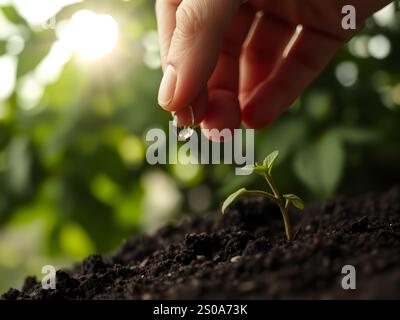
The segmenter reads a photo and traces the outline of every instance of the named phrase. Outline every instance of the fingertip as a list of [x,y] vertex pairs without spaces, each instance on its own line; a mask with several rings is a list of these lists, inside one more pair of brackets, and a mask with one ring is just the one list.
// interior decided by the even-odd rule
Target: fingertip
[[203,120],[205,116],[206,112],[208,108],[208,93],[207,89],[203,89],[200,94],[193,102],[190,106],[174,113],[178,118],[178,126],[196,126],[200,124]]
[[[241,119],[241,113],[238,99],[236,95],[232,92],[224,90],[213,90],[210,92],[209,103],[208,108],[203,121],[201,125],[203,129],[207,129],[209,130],[216,129],[220,132],[224,130],[224,133],[230,132],[232,137],[233,130],[240,127]],[[208,137],[212,140],[216,141],[222,141],[217,137],[218,133],[214,130],[216,134],[212,134]]]
[[172,102],[175,95],[177,79],[177,76],[175,68],[171,65],[168,65],[165,71],[160,84],[158,95],[158,104],[163,108],[168,110],[171,103]]
[[252,128],[258,130],[264,129],[270,126],[282,113],[282,112],[279,108],[275,108],[271,106],[269,107],[267,103],[257,104],[251,103],[247,103],[244,107],[242,111],[242,120],[244,125],[248,128]]

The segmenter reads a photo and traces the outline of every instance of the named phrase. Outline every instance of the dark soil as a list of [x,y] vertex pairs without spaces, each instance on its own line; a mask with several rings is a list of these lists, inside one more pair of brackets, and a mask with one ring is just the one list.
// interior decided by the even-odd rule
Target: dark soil
[[[107,257],[96,255],[89,257],[73,270],[57,271],[57,290],[43,290],[35,278],[27,278],[22,291],[12,289],[2,297],[8,299],[125,299],[258,298],[316,298],[320,299],[341,298],[351,299],[370,298],[400,298],[400,188],[396,187],[381,195],[369,194],[353,199],[338,197],[322,204],[307,206],[304,213],[292,212],[292,218],[301,217],[295,228],[302,227],[294,241],[286,242],[280,213],[275,206],[266,201],[251,199],[240,200],[225,216],[215,213],[205,217],[189,218],[176,225],[169,225],[148,236],[137,236],[126,241],[114,255]],[[344,265],[353,265],[357,272],[357,290],[343,290],[341,286],[342,275],[341,270]]]

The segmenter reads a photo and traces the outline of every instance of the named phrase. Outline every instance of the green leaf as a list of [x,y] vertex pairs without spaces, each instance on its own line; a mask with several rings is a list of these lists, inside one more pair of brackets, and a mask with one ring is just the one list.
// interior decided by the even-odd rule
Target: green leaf
[[369,143],[378,141],[380,137],[380,133],[369,128],[351,127],[340,126],[333,129],[332,131],[339,136],[341,140],[347,143],[354,145],[363,145]]
[[0,56],[5,54],[7,51],[7,42],[2,40],[0,42]]
[[261,175],[261,176],[265,175],[268,171],[267,167],[264,165],[262,165],[256,164],[253,169],[253,171],[257,174]]
[[252,173],[255,173],[263,176],[264,175],[269,172],[266,166],[265,165],[261,165],[256,163],[255,165],[248,165],[244,167],[240,168],[241,171],[246,172],[252,171]]
[[224,214],[227,208],[241,196],[247,192],[248,191],[244,188],[242,188],[233,193],[229,196],[228,197],[224,202],[222,206],[222,213]]
[[323,199],[333,194],[341,179],[345,162],[345,154],[342,142],[339,136],[329,131],[313,144],[311,144],[300,150],[295,157],[294,162],[294,170],[299,179],[313,192],[316,197]]
[[15,6],[5,6],[1,8],[1,10],[8,21],[12,23],[17,25],[21,25],[28,26],[27,22],[26,21],[18,12],[14,7]]
[[242,188],[237,191],[231,194],[224,202],[222,208],[222,213],[224,214],[227,208],[235,201],[240,197],[245,196],[243,195],[249,196],[253,196],[264,197],[276,202],[276,198],[271,194],[270,193],[258,190],[248,190],[244,188]]
[[[270,154],[273,150],[279,150],[279,158],[281,162],[288,158],[297,148],[300,145],[307,139],[307,134],[310,129],[305,121],[299,117],[293,118],[286,118],[285,121],[279,121],[272,125],[268,130],[259,133],[256,137],[256,144],[259,154],[264,155]],[[268,140],[268,144],[264,142]]]
[[24,50],[20,53],[18,62],[17,75],[18,78],[26,74],[36,68],[39,64],[49,52],[52,45],[56,39],[54,33],[54,32],[48,30],[39,33],[35,33],[31,34],[31,38],[26,43]]
[[270,154],[264,159],[263,164],[266,167],[268,174],[271,174],[272,169],[274,164],[276,160],[279,155],[279,151],[277,150]]
[[299,197],[293,194],[286,194],[282,196],[289,201],[297,208],[301,210],[305,209],[304,208],[304,205],[303,200]]

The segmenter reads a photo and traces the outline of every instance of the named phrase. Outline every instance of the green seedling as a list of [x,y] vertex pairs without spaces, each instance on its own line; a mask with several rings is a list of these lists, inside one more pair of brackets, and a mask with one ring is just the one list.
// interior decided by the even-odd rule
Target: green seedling
[[253,166],[247,166],[241,169],[244,170],[251,170],[263,177],[266,181],[272,193],[258,190],[249,190],[242,188],[230,195],[224,202],[222,208],[222,213],[225,213],[227,208],[240,197],[245,196],[259,196],[267,198],[276,203],[280,210],[281,211],[284,223],[286,236],[289,241],[293,238],[289,215],[289,207],[292,205],[301,210],[305,209],[301,198],[293,194],[285,194],[281,195],[272,177],[272,169],[280,151],[274,151],[264,159],[262,164],[256,164]]

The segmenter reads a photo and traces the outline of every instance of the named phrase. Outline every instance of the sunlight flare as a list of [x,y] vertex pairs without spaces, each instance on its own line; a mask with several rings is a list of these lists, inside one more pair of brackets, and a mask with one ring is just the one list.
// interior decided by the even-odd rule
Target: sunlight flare
[[80,10],[74,14],[62,33],[61,40],[67,44],[71,50],[75,52],[85,60],[97,60],[111,53],[118,43],[119,33],[119,28],[117,23],[112,16],[103,14],[97,14],[89,10]]

